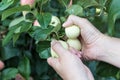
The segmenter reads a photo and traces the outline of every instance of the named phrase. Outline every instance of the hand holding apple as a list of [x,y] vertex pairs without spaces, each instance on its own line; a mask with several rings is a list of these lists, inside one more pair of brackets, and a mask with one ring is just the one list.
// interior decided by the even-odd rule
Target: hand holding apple
[[61,43],[62,42],[56,41],[52,41],[51,45],[53,50],[55,51],[55,54],[56,52],[58,56],[59,54],[59,58],[55,58],[51,57],[47,59],[48,64],[52,67],[53,67],[56,72],[61,76],[63,80],[94,80],[92,75],[89,69],[85,66],[77,55],[76,56],[73,50],[72,53],[70,49],[68,49],[68,50],[63,47]]

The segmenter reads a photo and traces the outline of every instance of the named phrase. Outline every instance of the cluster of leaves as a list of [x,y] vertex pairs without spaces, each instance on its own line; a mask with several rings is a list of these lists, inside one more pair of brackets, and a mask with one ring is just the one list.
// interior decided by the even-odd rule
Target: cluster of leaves
[[[72,5],[69,4],[71,0],[36,0],[35,5],[36,6],[31,9],[29,5],[27,5],[21,6],[19,0],[2,0],[0,3],[0,14],[1,18],[0,25],[0,60],[3,60],[5,64],[5,68],[0,72],[0,79],[5,80],[14,79],[18,73],[24,77],[24,79],[29,80],[31,75],[33,79],[38,80],[57,80],[55,79],[61,80],[61,79],[49,65],[47,64],[46,59],[51,56],[50,53],[50,43],[53,38],[65,40],[64,35],[64,29],[59,27],[55,28],[55,27],[49,25],[52,15],[58,16],[62,24],[65,20],[66,20],[68,16],[72,14],[89,19],[101,32],[108,34],[112,36],[120,37],[119,28],[120,24],[119,23],[120,9],[119,0],[72,0]],[[120,79],[120,70],[112,66],[105,63],[99,62],[93,61],[95,62],[87,62],[86,65],[88,65],[93,73],[96,79],[97,80],[116,80]],[[33,26],[33,24],[36,19],[40,23],[41,27],[35,26]],[[24,16],[23,17],[22,11],[27,11],[28,13]]]

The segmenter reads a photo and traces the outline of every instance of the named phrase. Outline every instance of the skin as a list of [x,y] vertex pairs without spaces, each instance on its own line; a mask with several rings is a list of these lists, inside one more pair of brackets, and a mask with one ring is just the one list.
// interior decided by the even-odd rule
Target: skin
[[[76,25],[80,27],[81,29],[81,34],[79,38],[82,44],[82,48],[80,56],[85,59],[90,60],[97,60],[106,62],[115,66],[119,68],[120,68],[120,63],[119,65],[120,57],[120,39],[108,36],[107,36],[103,34],[92,25],[87,19],[78,17],[73,15],[70,15],[67,20],[63,25],[63,27],[68,27],[72,25]],[[86,67],[78,57],[76,57],[75,52],[76,51],[71,52],[71,50],[67,51],[62,47],[61,47],[60,43],[56,42],[52,42],[52,47],[56,52],[59,56],[59,58],[48,58],[48,60],[47,60],[50,66],[52,66],[61,77],[65,80],[94,80],[90,71],[89,70],[88,68],[86,71]],[[89,74],[89,78],[88,76]]]
[[52,47],[55,52],[57,53],[59,57],[57,58],[52,58],[52,57],[47,60],[49,64],[50,65],[54,68],[59,75],[64,79],[62,80],[94,80],[92,75],[89,69],[85,66],[77,55],[76,53],[78,53],[77,51],[72,48],[69,48],[69,50],[64,49],[61,44],[57,41],[53,41],[51,44]]
[[78,38],[81,40],[82,46],[82,57],[89,60],[97,60],[106,62],[111,64],[119,68],[120,68],[120,65],[118,61],[120,61],[120,52],[119,54],[120,50],[120,39],[108,36],[107,36],[103,34],[92,25],[87,19],[78,17],[73,15],[70,15],[66,22],[62,25],[65,27],[67,27],[74,24],[79,26],[81,29],[81,36]]

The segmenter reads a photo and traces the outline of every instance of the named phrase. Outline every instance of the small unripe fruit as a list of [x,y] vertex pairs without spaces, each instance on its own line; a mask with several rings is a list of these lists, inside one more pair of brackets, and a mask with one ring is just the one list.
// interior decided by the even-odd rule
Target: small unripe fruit
[[41,26],[37,20],[35,20],[33,24],[35,26],[39,26],[40,27]]
[[4,68],[4,66],[3,62],[0,61],[0,70]]
[[61,25],[61,23],[58,17],[54,16],[52,16],[51,20],[50,25],[55,27],[59,25],[60,23]]
[[72,47],[77,50],[81,50],[81,44],[79,40],[77,39],[68,39],[67,42],[70,47]]
[[66,36],[69,38],[75,39],[76,38],[80,35],[80,28],[78,26],[74,25],[67,27],[65,29]]
[[101,13],[101,9],[100,8],[96,8],[96,14],[99,15]]
[[[65,41],[59,40],[59,41],[64,48],[67,49],[68,49],[68,45]],[[55,51],[51,48],[51,56],[55,58],[59,57],[58,56]]]
[[35,2],[35,0],[20,0],[20,4],[23,5],[28,5],[32,8],[34,6]]

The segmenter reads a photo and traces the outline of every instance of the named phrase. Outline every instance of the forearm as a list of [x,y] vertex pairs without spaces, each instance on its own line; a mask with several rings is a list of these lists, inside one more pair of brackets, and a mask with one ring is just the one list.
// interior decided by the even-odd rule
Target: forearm
[[102,54],[101,57],[98,58],[98,60],[106,62],[111,64],[119,68],[120,68],[120,62],[119,64],[120,58],[120,39],[117,38],[107,37],[106,37],[105,41],[106,40],[104,44],[103,43],[104,47],[103,45],[104,49],[103,53],[100,54]]

